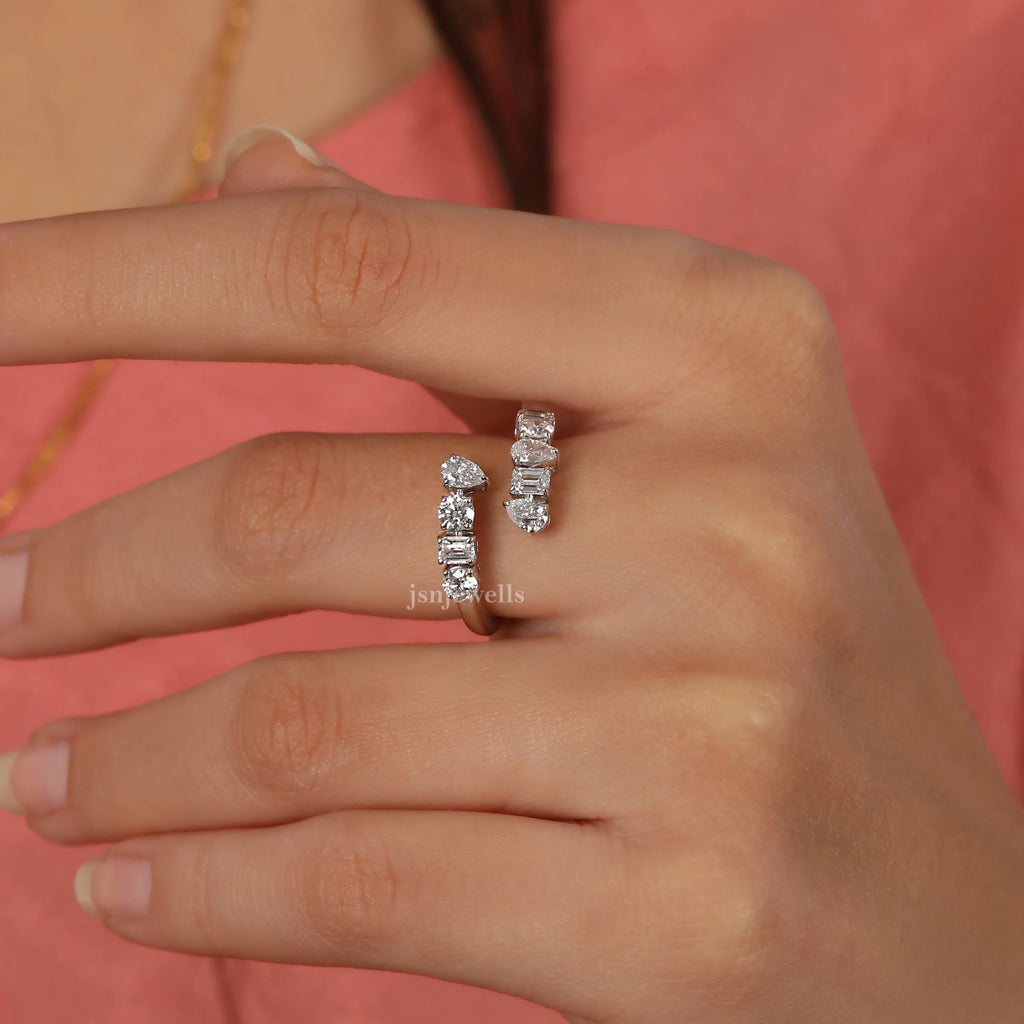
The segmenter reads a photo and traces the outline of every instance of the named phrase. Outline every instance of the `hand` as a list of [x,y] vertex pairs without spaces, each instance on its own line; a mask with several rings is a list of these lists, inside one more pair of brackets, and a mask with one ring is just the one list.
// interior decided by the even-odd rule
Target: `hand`
[[[260,142],[235,163],[218,202],[79,215],[0,226],[0,356],[7,364],[103,357],[352,362],[441,390],[478,432],[473,436],[265,436],[2,546],[30,552],[22,618],[0,637],[0,655],[41,656],[316,608],[404,616],[411,589],[438,590],[435,542],[440,462],[455,449],[481,463],[496,485],[477,501],[483,572],[524,595],[494,608],[509,620],[493,642],[275,654],[142,708],[43,725],[12,766],[11,791],[39,835],[58,842],[115,844],[81,883],[111,930],[137,943],[191,953],[408,971],[513,993],[593,1024],[1018,1020],[1024,997],[1024,822],[958,692],[865,456],[846,399],[830,320],[818,294],[799,273],[758,258],[673,234],[386,197],[327,167],[311,167],[281,142]],[[521,397],[558,409],[561,463],[552,488],[553,528],[531,537],[509,524],[501,507],[513,414]],[[411,614],[456,614],[421,604]]]

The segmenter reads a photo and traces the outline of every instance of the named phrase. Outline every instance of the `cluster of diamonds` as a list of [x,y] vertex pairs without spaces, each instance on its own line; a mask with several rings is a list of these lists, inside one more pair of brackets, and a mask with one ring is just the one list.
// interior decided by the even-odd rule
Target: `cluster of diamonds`
[[558,450],[550,444],[555,428],[554,413],[523,409],[518,412],[516,424],[516,439],[510,450],[514,465],[510,489],[512,499],[503,503],[511,520],[527,533],[539,532],[547,527],[550,520],[548,496],[552,472],[557,468]]
[[472,599],[479,593],[480,583],[476,538],[472,530],[475,514],[472,495],[487,489],[488,479],[477,464],[461,456],[453,454],[441,466],[442,481],[448,492],[441,500],[438,513],[442,531],[438,538],[438,563],[445,566],[443,581],[444,592],[454,601],[460,602]]

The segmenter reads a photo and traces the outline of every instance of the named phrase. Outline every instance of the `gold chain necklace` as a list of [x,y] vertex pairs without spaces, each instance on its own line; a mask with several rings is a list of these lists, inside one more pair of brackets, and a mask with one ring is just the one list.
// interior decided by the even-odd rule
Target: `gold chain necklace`
[[[249,24],[252,0],[231,0],[210,71],[202,113],[189,153],[190,165],[171,201],[178,204],[192,198],[199,188],[205,166],[210,161],[223,114],[228,84],[239,57],[244,30]],[[67,409],[49,433],[18,478],[0,497],[0,532],[23,501],[46,474],[79,426],[101,390],[101,386],[117,362],[113,359],[101,359],[94,362]]]

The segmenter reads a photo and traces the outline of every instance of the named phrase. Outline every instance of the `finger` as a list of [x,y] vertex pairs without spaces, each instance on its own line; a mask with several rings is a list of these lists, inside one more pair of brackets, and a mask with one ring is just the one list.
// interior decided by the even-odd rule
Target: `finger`
[[[258,125],[244,130],[231,141],[226,150],[226,174],[218,192],[221,197],[238,196],[269,190],[323,187],[343,187],[370,192],[377,192],[371,186],[354,178],[303,141],[274,126]],[[434,395],[472,429],[482,433],[501,433],[513,420],[517,402],[484,401],[431,388]]]
[[[9,658],[100,648],[139,637],[185,633],[313,609],[424,619],[459,618],[458,608],[442,594],[443,567],[438,563],[439,503],[444,495],[439,466],[454,450],[487,467],[510,466],[508,440],[464,435],[373,435],[283,434],[258,438],[34,532],[27,538],[28,562],[18,620],[0,632],[0,654]],[[565,553],[590,549],[582,508],[600,496],[576,485],[571,442],[563,479],[557,480],[561,527],[530,536],[509,524],[502,502],[508,497],[508,478],[493,478],[490,489],[473,498],[481,589],[496,614],[515,618],[569,615],[574,608],[598,608],[593,589],[594,566],[581,566]]]
[[[618,811],[616,782],[634,761],[615,738],[621,713],[607,713],[619,690],[596,684],[602,673],[592,650],[580,650],[552,686],[551,658],[567,665],[564,648],[556,653],[550,640],[538,639],[506,646],[499,656],[489,644],[396,645],[329,652],[290,653],[259,659],[200,685],[133,709],[52,723],[39,729],[12,762],[9,792],[38,834],[61,844],[111,841],[134,835],[285,823],[333,810],[363,807],[497,811],[553,819],[608,818]],[[645,704],[644,693],[637,692],[631,714]]]
[[[429,388],[430,393],[448,408],[475,432],[500,436],[506,433],[510,437],[518,408],[536,408],[538,404],[527,400],[523,402],[508,400],[483,399],[462,395],[436,388]],[[585,417],[566,410],[559,410],[558,427],[559,438],[581,431],[586,427]]]
[[[286,826],[131,839],[107,852],[119,860],[82,872],[75,889],[90,897],[115,933],[143,945],[207,956],[226,956],[275,962],[360,967],[425,975],[509,993],[547,1005],[559,1005],[565,993],[593,991],[590,958],[579,953],[593,944],[608,915],[593,895],[612,886],[604,834],[592,827],[499,814],[362,810],[336,812]],[[118,877],[117,866],[128,866],[128,877]]]
[[225,154],[225,174],[219,189],[220,198],[273,190],[325,187],[341,187],[370,192],[377,190],[353,177],[302,140],[273,125],[260,124],[244,129],[229,142]]
[[[0,226],[0,360],[7,363],[74,360],[105,356],[141,358],[348,362],[445,390],[482,397],[532,401],[586,411],[633,408],[666,384],[658,370],[679,360],[679,341],[707,331],[702,285],[715,263],[732,260],[727,250],[654,229],[628,228],[400,198],[345,187],[275,191],[178,206],[95,212]],[[624,357],[623,348],[642,338],[645,360]],[[686,303],[677,300],[690,285],[695,289]]]

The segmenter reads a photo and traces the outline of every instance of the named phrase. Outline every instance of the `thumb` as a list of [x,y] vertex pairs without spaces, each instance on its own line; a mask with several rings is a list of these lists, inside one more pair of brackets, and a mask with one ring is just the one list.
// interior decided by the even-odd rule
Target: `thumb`
[[261,124],[246,128],[230,140],[225,153],[225,175],[219,190],[219,197],[237,196],[266,190],[334,186],[374,191],[371,187],[352,177],[300,139],[282,129],[271,125]]

